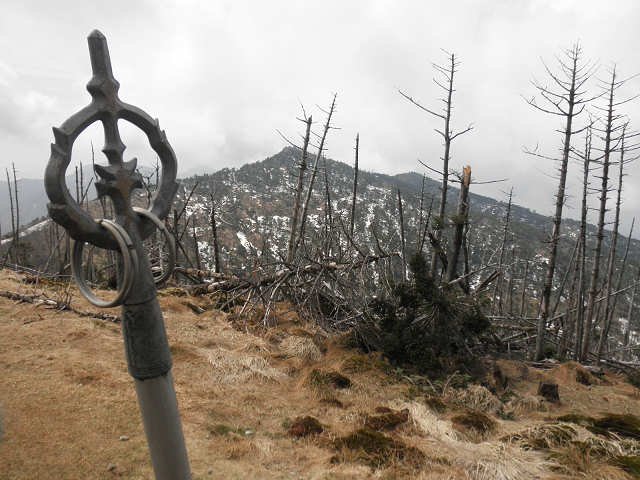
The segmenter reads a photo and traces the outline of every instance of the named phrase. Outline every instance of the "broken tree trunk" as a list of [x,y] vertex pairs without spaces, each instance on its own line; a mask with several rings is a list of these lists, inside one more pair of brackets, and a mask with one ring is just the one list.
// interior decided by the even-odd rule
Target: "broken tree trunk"
[[471,166],[466,166],[463,170],[463,175],[461,179],[460,194],[458,203],[456,216],[454,220],[454,227],[452,243],[450,247],[448,262],[448,266],[446,272],[446,282],[450,282],[457,278],[457,267],[460,250],[462,245],[464,230],[467,220],[469,208],[469,189],[471,178]]
[[309,116],[306,120],[306,131],[303,146],[301,153],[298,178],[295,193],[294,208],[293,208],[287,255],[286,259],[287,263],[291,263],[295,254],[295,237],[301,205],[304,177],[307,166],[308,147],[309,143],[312,120],[312,116]]

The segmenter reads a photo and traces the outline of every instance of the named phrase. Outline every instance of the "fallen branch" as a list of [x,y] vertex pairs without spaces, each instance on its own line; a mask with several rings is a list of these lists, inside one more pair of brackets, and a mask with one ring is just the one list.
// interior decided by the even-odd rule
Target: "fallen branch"
[[88,312],[77,309],[63,302],[59,302],[49,298],[42,298],[44,294],[23,294],[7,290],[0,290],[0,296],[21,303],[29,303],[38,306],[43,305],[59,311],[70,311],[81,317],[94,318],[115,323],[120,323],[120,318],[117,316],[105,313],[100,313]]

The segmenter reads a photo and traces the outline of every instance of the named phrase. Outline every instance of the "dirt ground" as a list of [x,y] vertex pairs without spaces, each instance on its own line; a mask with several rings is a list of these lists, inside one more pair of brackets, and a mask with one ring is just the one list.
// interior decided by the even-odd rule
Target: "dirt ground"
[[[212,309],[196,315],[191,307],[198,299],[162,295],[161,302],[174,361],[174,379],[194,479],[322,479],[407,478],[432,479],[635,478],[605,460],[577,466],[550,456],[548,450],[530,449],[506,438],[564,414],[640,413],[640,392],[612,374],[586,385],[575,381],[575,364],[567,364],[550,371],[534,370],[516,362],[497,362],[509,382],[509,395],[500,398],[481,386],[459,389],[443,386],[438,397],[444,408],[439,408],[409,379],[401,379],[380,358],[359,354],[309,326],[298,323],[296,315],[283,308],[274,319],[279,325],[268,330],[243,331],[244,321],[253,326],[256,322]],[[120,325],[110,322],[0,297],[0,480],[65,479],[149,479],[153,477],[133,384],[126,370]],[[403,412],[401,424],[379,434],[395,442],[391,462],[384,450],[350,447],[350,436],[388,412]],[[18,274],[0,270],[0,290],[26,294],[43,292],[52,299],[64,296],[64,287],[52,285],[33,287]],[[486,413],[493,423],[486,429],[464,429],[458,418],[470,409]],[[535,393],[541,379],[559,382],[561,403],[543,402]],[[323,432],[306,436],[294,436],[290,433],[298,418],[311,416],[318,420]],[[87,312],[97,311],[71,291],[74,307]],[[590,439],[594,436],[575,425],[576,439]],[[332,377],[334,371],[346,376],[352,382],[345,386]]]

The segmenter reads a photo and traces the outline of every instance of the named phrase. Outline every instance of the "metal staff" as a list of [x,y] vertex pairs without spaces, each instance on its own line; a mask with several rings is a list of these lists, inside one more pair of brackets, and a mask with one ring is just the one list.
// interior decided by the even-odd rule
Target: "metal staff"
[[[92,304],[103,307],[121,305],[124,344],[129,373],[133,376],[156,480],[190,480],[191,476],[171,371],[172,362],[163,319],[157,297],[156,284],[165,280],[170,275],[174,259],[170,257],[169,266],[160,279],[154,277],[142,242],[159,227],[169,243],[174,243],[161,220],[169,213],[178,185],[176,181],[177,163],[175,155],[159,123],[137,107],[122,102],[118,97],[119,84],[113,76],[106,38],[96,29],[88,37],[89,49],[93,75],[86,87],[92,98],[91,103],[70,117],[59,128],[53,127],[55,142],[51,146],[51,154],[45,175],[45,188],[50,201],[48,208],[51,218],[66,229],[73,240],[72,269],[80,290]],[[108,166],[95,165],[95,170],[100,179],[95,183],[99,197],[110,196],[114,207],[115,220],[94,220],[71,196],[65,184],[65,172],[70,162],[73,143],[81,132],[96,121],[102,122],[105,138],[103,151],[109,162]],[[133,190],[142,187],[142,177],[136,170],[137,160],[123,161],[125,146],[121,140],[117,123],[120,118],[132,123],[145,133],[151,146],[161,160],[162,176],[149,210],[132,207],[130,198]],[[82,275],[82,250],[85,243],[120,252],[121,272],[117,297],[111,301],[100,300],[91,293]],[[175,254],[172,246],[168,253]]]

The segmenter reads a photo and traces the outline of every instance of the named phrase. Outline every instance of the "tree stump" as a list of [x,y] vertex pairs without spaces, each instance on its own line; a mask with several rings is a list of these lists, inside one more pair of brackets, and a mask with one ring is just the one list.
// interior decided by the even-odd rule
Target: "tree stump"
[[540,382],[538,389],[538,395],[542,396],[546,400],[552,402],[559,402],[559,395],[558,384],[550,382]]

